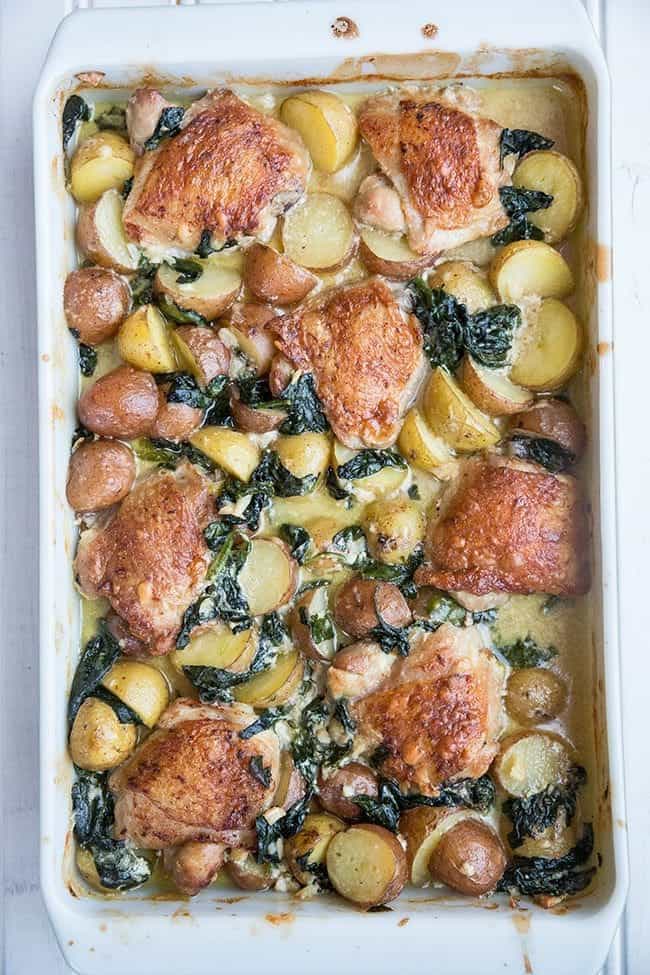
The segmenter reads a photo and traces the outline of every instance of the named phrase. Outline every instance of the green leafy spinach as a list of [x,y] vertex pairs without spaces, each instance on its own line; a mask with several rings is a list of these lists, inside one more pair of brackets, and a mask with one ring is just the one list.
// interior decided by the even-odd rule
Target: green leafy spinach
[[90,120],[91,115],[91,111],[89,106],[81,96],[73,93],[66,101],[62,115],[62,141],[64,153],[67,149],[68,145],[74,134],[78,123],[84,121]]
[[177,135],[180,129],[185,113],[185,109],[180,106],[170,106],[163,109],[159,117],[152,135],[144,142],[144,149],[147,151],[158,148],[160,144],[163,140]]
[[514,154],[520,157],[532,151],[552,148],[554,140],[549,139],[531,130],[503,128],[500,138],[500,160],[502,165],[506,155]]
[[514,643],[498,647],[499,652],[512,668],[525,668],[538,667],[542,664],[547,662],[557,655],[558,651],[552,646],[540,646],[529,634],[525,637],[517,639]]

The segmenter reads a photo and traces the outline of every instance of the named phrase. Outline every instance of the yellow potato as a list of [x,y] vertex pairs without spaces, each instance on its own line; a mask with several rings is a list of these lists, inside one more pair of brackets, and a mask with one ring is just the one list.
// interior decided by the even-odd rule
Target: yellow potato
[[398,444],[401,452],[410,462],[426,471],[434,471],[438,467],[447,463],[453,459],[453,454],[446,442],[440,437],[433,434],[419,410],[415,407],[407,414],[398,439]]
[[433,433],[442,438],[453,448],[460,451],[470,451],[482,449],[495,445],[501,438],[501,434],[488,417],[477,408],[460,388],[453,377],[444,368],[436,368],[432,374],[425,389],[422,407],[425,418]]
[[446,262],[436,267],[433,274],[429,277],[428,282],[431,288],[442,289],[456,298],[465,305],[470,314],[485,310],[497,303],[497,298],[485,275],[467,261],[455,260]]
[[80,203],[93,203],[107,190],[121,188],[126,180],[133,176],[134,154],[128,142],[121,136],[114,132],[104,131],[90,137],[79,146],[72,157],[70,170],[72,195]]
[[527,322],[518,339],[510,373],[512,381],[535,391],[553,391],[566,384],[579,368],[583,344],[582,328],[572,311],[562,302],[552,297],[542,301],[536,314]]
[[[371,475],[354,479],[348,482],[354,488],[373,497],[386,497],[399,489],[408,475],[408,467],[390,467],[383,468]],[[333,449],[333,458],[335,471],[354,457],[359,452],[346,447],[339,441],[335,439]]]
[[137,269],[139,258],[138,249],[127,241],[122,222],[123,200],[118,190],[108,190],[95,203],[81,205],[76,230],[76,241],[81,252],[94,263],[107,268],[111,268],[122,273],[130,273]]
[[304,823],[300,831],[285,842],[284,850],[289,868],[298,882],[304,885],[309,885],[314,879],[314,874],[305,868],[308,864],[313,867],[324,862],[329,844],[334,836],[346,828],[345,822],[334,816],[326,813],[314,813],[306,816]]
[[366,909],[391,901],[401,893],[407,878],[406,855],[397,837],[386,829],[377,825],[360,824],[335,834],[327,847],[326,862],[328,874],[334,888],[341,896]]
[[159,669],[137,661],[121,660],[116,662],[103,679],[102,684],[132,710],[148,728],[154,727],[169,702],[169,688],[165,679]]
[[572,765],[572,750],[568,742],[556,735],[544,732],[525,732],[507,738],[502,742],[500,752],[495,761],[493,769],[499,783],[508,794],[514,797],[526,797],[540,792],[549,786],[556,785],[564,781]]
[[253,472],[260,462],[261,456],[260,450],[246,434],[225,427],[215,426],[208,426],[199,430],[190,437],[190,442],[226,471],[241,481],[248,482]]
[[277,538],[254,538],[251,543],[251,549],[238,577],[239,584],[246,599],[252,616],[262,615],[275,610],[287,603],[294,594],[298,578],[297,564],[290,554],[288,547]]
[[411,501],[403,497],[398,499],[374,501],[365,508],[363,522],[370,551],[373,556],[380,561],[389,564],[397,564],[405,561],[424,537],[425,524],[424,513]]
[[533,397],[529,391],[515,384],[501,371],[483,366],[475,361],[470,355],[466,355],[463,360],[460,373],[461,386],[475,404],[486,413],[494,416],[515,414],[532,403]]
[[345,204],[335,196],[322,193],[307,194],[303,202],[290,209],[284,219],[282,235],[285,255],[297,264],[318,271],[334,270],[344,265],[352,257],[356,243],[353,221]]
[[88,850],[78,845],[75,856],[75,860],[78,871],[84,880],[92,889],[105,893],[109,890],[102,885],[92,853]]
[[331,438],[325,433],[304,433],[298,435],[279,437],[273,446],[283,464],[295,477],[302,478],[310,475],[318,477],[324,474],[330,462],[331,446]]
[[424,256],[419,255],[411,250],[405,237],[387,234],[370,227],[364,227],[360,232],[359,256],[369,272],[382,275],[397,280],[407,280],[433,264],[436,255]]
[[177,280],[181,273],[168,264],[161,264],[154,281],[154,292],[164,294],[182,309],[195,311],[208,320],[213,320],[227,310],[237,297],[241,289],[242,279],[237,270],[220,264],[212,259],[208,261],[196,261],[202,268],[202,273],[195,281],[181,284]]
[[317,90],[311,90],[291,96],[284,101],[280,109],[280,116],[283,122],[299,132],[309,151],[316,168],[327,173],[332,173],[341,168],[354,151],[357,141],[358,130],[356,118],[348,106],[333,93]]
[[520,240],[508,244],[500,251],[490,267],[490,281],[502,300],[507,303],[515,303],[528,296],[562,298],[572,293],[574,289],[574,279],[570,267],[559,252],[544,242],[532,240]]
[[70,755],[74,763],[81,768],[91,771],[105,771],[122,763],[131,753],[135,746],[137,737],[136,726],[131,723],[121,723],[110,705],[96,698],[89,697],[84,700],[74,720],[70,735],[69,744]]
[[176,360],[168,324],[164,317],[154,305],[143,305],[126,318],[119,330],[117,338],[117,348],[122,359],[136,368],[153,373],[170,373],[176,369]]
[[532,212],[527,215],[529,220],[543,231],[545,240],[549,243],[555,243],[565,238],[575,226],[583,206],[583,193],[580,175],[574,163],[567,157],[553,150],[541,150],[528,153],[517,167],[513,175],[513,186],[545,192],[553,197],[553,203],[547,208]]
[[181,674],[185,666],[206,666],[221,669],[227,669],[239,672],[247,670],[254,656],[257,642],[254,631],[250,629],[234,633],[223,623],[204,631],[193,637],[185,648],[174,651],[170,656],[173,665]]
[[424,887],[431,883],[431,875],[429,871],[429,861],[443,835],[463,820],[472,817],[472,812],[468,810],[457,811],[449,808],[436,808],[421,806],[405,811],[400,818],[399,827],[400,833],[407,839],[407,858],[410,882],[417,887]]
[[235,698],[238,702],[248,704],[256,708],[265,708],[279,705],[289,700],[297,690],[303,678],[303,662],[296,650],[278,656],[275,665],[269,669],[256,675],[246,682],[235,687],[234,692]]

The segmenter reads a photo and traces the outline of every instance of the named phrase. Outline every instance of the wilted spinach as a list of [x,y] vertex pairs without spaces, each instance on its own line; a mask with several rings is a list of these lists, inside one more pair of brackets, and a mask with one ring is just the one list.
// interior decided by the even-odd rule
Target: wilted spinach
[[307,530],[301,526],[290,524],[282,524],[279,529],[280,536],[289,546],[293,558],[302,566],[308,554],[311,547],[311,538]]
[[526,213],[548,208],[553,203],[553,196],[540,191],[519,188],[512,186],[506,186],[499,189],[500,198],[504,209],[510,218],[510,223],[494,234],[491,239],[494,246],[502,246],[513,241],[529,239],[541,240],[544,236],[542,230],[528,220]]
[[368,637],[377,642],[384,653],[396,653],[401,656],[408,656],[410,651],[409,636],[409,631],[407,627],[397,627],[388,622],[381,614],[377,601],[377,591],[374,595],[374,606],[378,623],[368,632]]
[[285,839],[297,834],[302,827],[307,814],[313,795],[313,790],[308,789],[304,797],[289,808],[284,815],[273,823],[269,822],[263,814],[256,819],[257,845],[257,853],[256,858],[258,863],[268,862],[277,864],[281,861],[275,845],[278,839]]
[[586,888],[595,874],[595,867],[582,870],[577,869],[587,863],[593,853],[593,830],[591,824],[585,824],[581,838],[573,849],[560,858],[526,857],[515,856],[506,869],[497,886],[498,891],[534,896],[545,895],[561,897],[578,893]]
[[100,130],[106,130],[118,132],[126,135],[127,131],[126,118],[126,110],[121,106],[111,105],[99,114],[95,116],[95,122]]
[[512,668],[525,668],[538,667],[542,664],[547,662],[557,655],[558,651],[552,646],[545,647],[539,644],[528,634],[526,637],[517,639],[514,643],[498,647],[499,652]]
[[316,392],[313,375],[309,373],[303,373],[283,390],[279,397],[281,404],[288,404],[288,414],[287,418],[280,427],[280,433],[287,435],[295,435],[307,432],[325,432],[329,430],[329,425],[319,398]]
[[175,279],[177,284],[185,284],[195,282],[203,273],[203,267],[199,262],[188,258],[171,258],[165,262],[175,271],[179,272],[179,276]]
[[75,132],[78,123],[84,121],[90,120],[91,115],[91,111],[89,106],[81,96],[73,93],[66,101],[62,115],[62,141],[64,153],[66,151],[69,143]]
[[571,467],[575,462],[576,458],[574,454],[555,441],[547,438],[528,436],[524,434],[516,434],[509,439],[509,450],[513,456],[540,464],[552,473],[561,473]]
[[515,154],[520,157],[532,151],[551,148],[554,144],[554,140],[549,139],[531,130],[503,128],[500,138],[500,160],[502,165],[505,157],[510,154]]
[[502,365],[506,360],[511,347],[514,330],[521,323],[521,312],[516,305],[497,305],[472,315],[467,312],[466,306],[442,289],[432,289],[419,277],[408,282],[407,289],[411,303],[411,308],[422,326],[424,350],[433,368],[443,366],[452,372],[457,369],[465,352],[469,352],[478,362],[491,367]]
[[203,326],[208,326],[209,322],[204,316],[192,309],[183,308],[174,302],[165,293],[159,293],[154,296],[156,304],[165,317],[178,324],[191,324]]
[[137,307],[144,304],[148,304],[152,301],[153,295],[153,280],[158,270],[158,266],[152,263],[143,255],[141,255],[136,273],[129,283],[131,292],[133,306]]
[[348,461],[338,467],[336,473],[339,478],[345,480],[353,480],[368,477],[387,467],[405,469],[407,464],[403,457],[395,451],[390,449],[383,450],[367,448],[360,450]]
[[303,709],[300,719],[300,724],[291,746],[293,760],[296,768],[311,790],[315,785],[319,769],[323,766],[330,766],[338,764],[344,756],[350,752],[351,741],[341,745],[332,741],[325,743],[318,738],[317,730],[329,720],[330,714],[326,701],[321,697],[316,697]]
[[212,247],[212,231],[208,229],[204,229],[201,234],[200,241],[194,253],[201,258],[205,259],[212,253],[216,253],[233,247],[237,245],[237,240],[234,238],[228,238],[220,247]]
[[251,773],[264,788],[268,788],[271,782],[271,768],[264,766],[262,756],[258,755],[255,755],[250,758],[249,767]]
[[468,611],[449,594],[441,591],[436,591],[432,596],[427,606],[427,621],[436,628],[447,622],[456,626],[463,626],[469,623],[476,624],[481,623],[490,624],[494,623],[497,617],[497,609],[492,609],[474,612]]
[[85,377],[89,377],[93,375],[97,365],[97,350],[91,346],[84,343],[79,343],[78,350],[80,371]]
[[580,766],[574,766],[569,771],[566,782],[558,785],[550,786],[540,792],[528,797],[507,799],[503,804],[502,811],[511,820],[513,828],[508,835],[510,845],[514,850],[521,845],[527,837],[537,838],[549,827],[557,821],[559,815],[563,812],[566,825],[570,824],[576,812],[578,790],[586,781],[586,770]]
[[72,681],[70,692],[68,708],[68,721],[72,723],[83,701],[93,693],[120,655],[120,645],[110,632],[104,620],[99,623],[98,633],[86,643]]
[[362,577],[393,583],[399,587],[403,595],[408,598],[414,598],[417,594],[417,588],[414,582],[414,574],[424,560],[424,554],[422,546],[418,545],[404,563],[391,564],[385,563],[368,558],[359,568]]
[[316,475],[307,475],[301,478],[295,476],[283,465],[277,453],[272,450],[265,450],[260,463],[253,473],[249,482],[251,487],[265,490],[278,497],[289,497],[300,496],[311,492],[315,487],[318,479]]
[[[421,806],[442,807],[462,806],[486,813],[495,802],[495,789],[491,779],[487,775],[476,779],[464,779],[456,782],[443,784],[435,796],[402,793],[395,781],[390,779],[380,779],[377,797],[356,795],[350,800],[359,806],[367,820],[395,832],[398,828],[400,815],[403,811]],[[383,756],[379,764],[388,757],[388,753]]]
[[356,731],[357,724],[350,712],[348,699],[344,697],[339,697],[336,701],[334,709],[334,717],[341,725],[346,732],[351,735]]
[[212,460],[188,442],[179,442],[160,439],[136,438],[131,444],[137,458],[171,468],[175,468],[182,460],[187,460],[207,471],[213,471],[216,466]]
[[113,839],[111,835],[114,823],[114,812],[113,799],[109,789],[106,773],[96,773],[76,768],[77,778],[72,788],[72,803],[75,835],[80,845],[91,853],[101,884],[108,889],[123,890],[138,886],[150,879],[151,870],[148,861],[134,850],[126,846],[124,842]]
[[186,110],[180,106],[170,106],[163,109],[158,119],[153,134],[144,142],[144,149],[147,151],[152,150],[157,148],[163,140],[174,136],[178,134]]
[[334,500],[344,500],[349,501],[352,497],[351,493],[342,487],[339,483],[332,465],[327,470],[325,480],[325,485],[328,492]]
[[247,740],[262,732],[271,728],[279,721],[285,718],[288,709],[283,706],[275,708],[267,708],[249,725],[239,733],[239,738],[243,740]]

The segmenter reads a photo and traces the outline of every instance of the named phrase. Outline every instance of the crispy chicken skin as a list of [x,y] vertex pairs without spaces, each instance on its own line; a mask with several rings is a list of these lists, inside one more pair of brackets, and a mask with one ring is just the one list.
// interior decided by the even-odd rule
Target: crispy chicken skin
[[137,484],[104,527],[85,531],[80,538],[75,565],[79,586],[88,598],[107,597],[114,611],[125,621],[132,636],[141,641],[151,655],[163,654],[172,649],[185,611],[198,595],[211,556],[202,533],[211,517],[209,482],[191,464],[181,464],[175,472],[157,470]]
[[[389,751],[381,766],[382,774],[395,778],[404,789],[432,795],[443,781],[465,777],[478,777],[486,772],[497,751],[497,742],[502,726],[503,667],[486,647],[479,628],[461,628],[445,624],[433,633],[427,633],[405,658],[384,654],[377,645],[358,644],[356,648],[347,648],[335,657],[328,674],[328,687],[333,695],[352,692],[352,712],[357,724],[357,733],[366,748],[371,751],[382,745]],[[354,682],[346,680],[347,674],[354,674]]]
[[[190,843],[205,843],[252,848],[255,841],[255,819],[271,802],[278,780],[280,753],[279,740],[273,731],[264,731],[246,740],[239,738],[239,732],[255,720],[255,712],[246,705],[206,706],[190,699],[178,698],[166,710],[156,728],[137,749],[128,761],[111,774],[109,784],[115,800],[115,834],[117,838],[129,839],[142,848],[163,849]],[[264,786],[251,770],[251,761],[256,755],[270,771],[269,786]]]
[[298,200],[305,190],[311,166],[309,155],[299,136],[280,122],[255,110],[226,88],[212,92],[192,105],[185,115],[180,133],[140,157],[136,164],[134,183],[123,210],[123,222],[127,236],[139,244],[195,251],[205,230],[212,232],[213,245],[227,240],[270,233],[276,216]]
[[[495,232],[509,223],[498,194],[499,187],[510,183],[514,158],[500,162],[500,144],[501,126],[471,110],[467,94],[452,88],[438,92],[405,91],[373,96],[362,105],[359,114],[359,129],[384,173],[391,181],[400,198],[411,248],[418,253],[435,253]],[[379,214],[379,229],[392,229],[383,225],[382,212],[387,204],[394,224],[395,201],[388,200],[385,187],[376,186],[383,195],[384,205],[373,200],[366,184],[363,189],[362,213]]]
[[416,319],[402,311],[388,286],[375,277],[360,284],[328,290],[292,313],[270,320],[269,327],[277,336],[276,345],[296,368],[313,373],[317,390],[332,428],[339,439],[350,448],[385,445],[393,442],[399,432],[400,420],[415,393],[422,374],[423,362],[421,333]]
[[477,595],[497,592],[520,593],[546,593],[564,596],[585,594],[590,586],[588,509],[579,483],[574,477],[552,475],[539,466],[494,457],[467,461],[447,509],[440,519],[431,518],[425,543],[426,563],[415,573],[416,584],[434,586],[448,591],[459,590]]

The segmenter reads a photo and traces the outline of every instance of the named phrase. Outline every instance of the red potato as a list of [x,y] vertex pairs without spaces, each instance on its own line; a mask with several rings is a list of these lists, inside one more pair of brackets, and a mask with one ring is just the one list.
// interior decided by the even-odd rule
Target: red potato
[[352,762],[340,767],[326,777],[321,770],[318,782],[318,798],[324,809],[343,820],[354,821],[362,819],[362,812],[359,806],[353,802],[351,796],[361,795],[375,797],[378,793],[377,775],[373,770],[359,762]]
[[477,819],[468,818],[463,820],[443,834],[433,851],[428,862],[429,870],[433,878],[466,895],[479,896],[493,890],[503,874],[507,861],[505,851],[497,834],[486,824]]
[[355,577],[346,582],[336,596],[334,611],[336,623],[353,638],[359,638],[370,632],[379,622],[379,613],[384,621],[395,627],[403,627],[412,621],[412,615],[408,605],[398,587],[391,583]]
[[101,510],[119,502],[128,494],[135,480],[136,470],[134,457],[130,449],[124,444],[107,440],[96,440],[80,444],[70,457],[66,490],[68,502],[75,511],[83,513]]
[[148,434],[153,426],[159,407],[158,389],[151,374],[126,365],[118,367],[99,379],[82,394],[78,404],[79,419],[86,428],[101,436],[128,440]]
[[301,301],[314,288],[318,281],[316,275],[298,265],[288,257],[261,243],[255,243],[247,250],[244,277],[245,283],[256,299],[274,304],[289,305]]
[[240,349],[253,364],[258,375],[266,374],[269,370],[273,357],[276,352],[273,336],[266,324],[275,316],[275,311],[270,305],[251,302],[235,303],[230,310],[229,316],[225,324],[233,334]]
[[513,417],[513,427],[557,442],[577,458],[583,454],[586,442],[586,428],[571,404],[562,400],[553,398],[542,398],[529,408]]
[[172,333],[172,339],[182,365],[192,373],[200,384],[204,386],[219,375],[227,375],[231,358],[230,351],[212,328],[202,326],[184,325],[175,329]]
[[241,431],[261,434],[277,429],[287,417],[286,410],[270,409],[256,409],[242,402],[238,388],[233,386],[230,393],[230,402],[231,410],[236,427]]
[[187,441],[190,437],[201,425],[203,418],[203,410],[180,403],[171,403],[167,401],[166,395],[169,387],[165,385],[159,388],[159,408],[158,413],[151,428],[150,435],[155,438],[173,441]]
[[336,834],[329,843],[326,856],[326,864],[329,878],[335,890],[342,896],[366,910],[388,902],[399,896],[407,880],[407,864],[405,852],[396,836],[385,828],[375,825],[359,824]]
[[130,292],[126,283],[114,270],[98,267],[76,269],[68,275],[64,287],[64,311],[68,327],[77,334],[80,342],[94,346],[106,341],[115,335],[128,312],[130,304]]
[[271,362],[269,376],[269,385],[272,395],[277,397],[284,391],[291,381],[294,372],[294,368],[288,360],[280,354],[276,354]]

